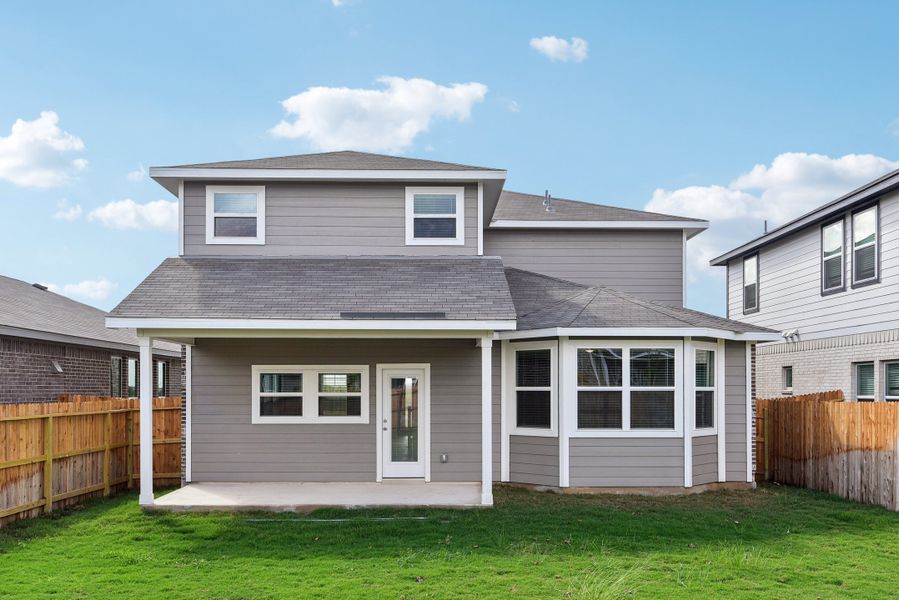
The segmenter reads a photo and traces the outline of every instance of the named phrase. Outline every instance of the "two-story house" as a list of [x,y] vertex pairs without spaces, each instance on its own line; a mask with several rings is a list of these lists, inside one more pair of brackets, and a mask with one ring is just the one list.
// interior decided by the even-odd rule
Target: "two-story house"
[[[566,489],[638,490],[751,485],[751,392],[747,375],[752,343],[779,338],[779,333],[683,308],[685,243],[708,226],[706,221],[504,191],[505,170],[352,152],[152,168],[150,176],[180,200],[180,256],[164,260],[110,315],[108,326],[137,328],[146,354],[154,337],[186,344],[185,487],[154,501],[151,479],[141,479],[141,504],[160,507],[241,505],[384,504],[491,505],[493,481]],[[150,449],[149,418],[141,418],[141,449]],[[151,470],[152,452],[141,451],[141,472]],[[150,390],[141,388],[142,415],[148,415]]]
[[710,264],[727,267],[727,316],[780,331],[783,337],[777,342],[758,345],[756,384],[760,398],[841,389],[848,400],[869,401],[899,401],[899,171],[894,171],[712,260]]

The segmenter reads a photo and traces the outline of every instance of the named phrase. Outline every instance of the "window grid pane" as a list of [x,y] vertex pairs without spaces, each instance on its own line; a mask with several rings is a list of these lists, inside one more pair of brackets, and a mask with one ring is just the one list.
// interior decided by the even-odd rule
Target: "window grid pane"
[[674,391],[656,391],[632,390],[630,396],[630,403],[631,429],[674,429]]
[[217,237],[256,237],[257,233],[257,222],[256,217],[215,217],[214,222],[214,235]]
[[855,250],[854,255],[854,281],[862,281],[876,277],[876,247],[871,245]]
[[839,256],[824,260],[824,289],[826,290],[841,287],[842,283],[842,258]]
[[696,387],[714,387],[715,383],[715,352],[711,350],[696,349],[695,374],[695,383]]
[[523,390],[516,391],[516,421],[518,427],[526,428],[551,429],[551,392],[547,390],[531,391]]
[[357,393],[361,392],[361,373],[320,373],[318,378],[319,392],[324,393],[344,394],[349,393]]
[[858,213],[853,216],[853,236],[854,246],[857,248],[865,244],[873,243],[876,239],[876,207],[872,207],[864,211]]
[[551,387],[551,349],[538,349],[536,350],[522,350],[516,351],[516,387]]
[[257,210],[257,197],[255,193],[215,193],[214,198],[214,213],[255,214]]
[[260,375],[260,393],[293,393],[302,394],[303,388],[303,377],[302,373],[265,373]]
[[621,387],[623,374],[623,358],[622,349],[577,349],[577,385],[583,387]]
[[415,194],[413,202],[413,210],[415,215],[426,214],[434,214],[443,215],[456,213],[456,198],[455,194]]
[[622,391],[579,391],[577,397],[578,405],[577,420],[579,429],[622,429]]
[[675,387],[675,362],[673,349],[633,348],[630,352],[630,373],[631,385],[637,387]]
[[827,226],[823,230],[823,258],[829,258],[839,256],[842,252],[843,239],[842,222],[837,222]]
[[303,416],[303,411],[302,406],[303,402],[301,396],[288,396],[266,397],[264,396],[260,398],[260,416]]
[[711,428],[715,426],[714,418],[715,392],[708,390],[700,390],[695,392],[695,428]]
[[456,217],[434,217],[428,218],[416,217],[414,220],[414,238],[432,238],[443,239],[441,238],[454,239],[456,236]]
[[361,396],[343,395],[336,395],[334,396],[319,396],[318,401],[318,410],[319,416],[357,417],[361,415]]

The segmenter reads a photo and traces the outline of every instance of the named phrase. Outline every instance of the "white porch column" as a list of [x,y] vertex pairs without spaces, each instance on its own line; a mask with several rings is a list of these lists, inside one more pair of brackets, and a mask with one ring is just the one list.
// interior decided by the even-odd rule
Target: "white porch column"
[[139,437],[140,457],[140,484],[139,505],[144,506],[153,506],[153,433],[152,398],[153,384],[152,369],[153,365],[152,348],[152,338],[143,336],[139,338],[139,377],[140,399],[140,433]]
[[492,485],[492,364],[492,348],[493,342],[492,337],[481,337],[478,343],[481,349],[481,381],[482,403],[482,485],[481,504],[487,506],[493,506]]

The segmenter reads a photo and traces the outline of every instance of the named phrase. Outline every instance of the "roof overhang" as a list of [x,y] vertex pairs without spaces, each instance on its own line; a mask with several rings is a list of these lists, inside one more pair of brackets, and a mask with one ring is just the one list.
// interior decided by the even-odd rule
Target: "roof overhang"
[[700,233],[709,227],[709,222],[700,220],[696,221],[647,221],[637,220],[631,221],[615,220],[518,220],[498,219],[490,223],[489,229],[611,229],[634,230],[681,230],[686,231],[688,239]]
[[573,337],[618,338],[659,338],[706,337],[738,341],[766,342],[782,340],[782,335],[778,332],[735,332],[721,329],[692,327],[676,328],[640,327],[610,328],[591,328],[561,327],[505,332],[498,334],[498,338],[511,340],[522,339],[566,336]]
[[290,181],[294,180],[317,181],[465,181],[484,181],[505,180],[507,176],[506,170],[483,170],[475,169],[453,170],[427,170],[417,169],[403,170],[371,169],[361,170],[339,169],[261,169],[239,168],[165,167],[150,167],[149,176],[174,195],[178,195],[179,182],[193,180],[241,180]]
[[[140,346],[118,342],[101,340],[51,332],[33,330],[9,326],[0,325],[0,335],[51,342],[99,348],[115,351],[138,352]],[[176,357],[180,357],[180,351],[170,350],[154,347],[154,354]]]

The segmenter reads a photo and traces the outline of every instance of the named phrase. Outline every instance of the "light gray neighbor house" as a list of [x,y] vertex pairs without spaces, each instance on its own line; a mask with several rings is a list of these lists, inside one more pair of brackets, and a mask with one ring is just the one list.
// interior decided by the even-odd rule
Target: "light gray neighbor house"
[[[353,152],[151,168],[151,177],[179,199],[181,228],[179,256],[166,259],[109,315],[108,327],[137,327],[145,354],[155,338],[187,344],[185,486],[154,501],[150,478],[142,479],[140,503],[157,507],[331,504],[412,504],[491,505],[494,481],[555,488],[642,491],[751,485],[751,393],[748,374],[752,344],[779,338],[779,332],[684,309],[684,256],[687,240],[707,228],[707,221],[504,191],[505,170]],[[152,453],[141,451],[143,473],[151,468]],[[141,428],[141,449],[150,448],[150,430]],[[143,411],[149,410],[149,388],[142,388]]]
[[756,390],[760,398],[841,389],[847,400],[870,401],[899,401],[899,171],[894,171],[712,260],[710,264],[727,267],[727,316],[783,332],[777,343],[760,344],[757,349]]

